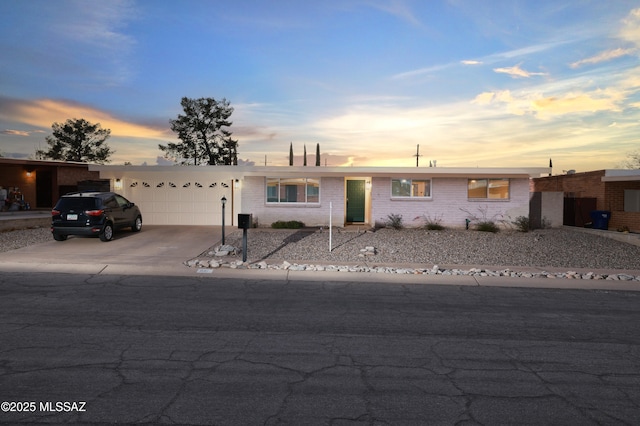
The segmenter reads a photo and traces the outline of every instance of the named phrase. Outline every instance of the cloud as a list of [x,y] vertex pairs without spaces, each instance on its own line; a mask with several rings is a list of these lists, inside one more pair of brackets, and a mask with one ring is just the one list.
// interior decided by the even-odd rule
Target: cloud
[[625,49],[621,48],[611,50],[607,50],[589,58],[583,59],[575,62],[570,65],[574,69],[586,64],[595,64],[615,59],[624,56],[631,55],[638,50],[634,48],[629,48]]
[[522,92],[515,95],[510,91],[483,92],[476,96],[470,103],[482,106],[498,106],[504,107],[504,112],[513,115],[522,115],[529,114],[541,119],[546,119],[557,116],[580,113],[593,113],[603,111],[621,111],[625,96],[623,91],[614,89],[602,90],[598,89],[589,92],[569,93],[547,96],[534,92]]
[[533,76],[542,76],[547,75],[546,73],[532,72],[526,71],[520,68],[520,64],[512,67],[494,68],[495,73],[503,73],[509,75],[513,78],[529,78]]
[[539,117],[544,118],[550,116],[554,116],[585,112],[593,113],[600,111],[621,111],[619,103],[623,97],[621,94],[611,90],[599,90],[590,93],[568,94],[562,97],[549,97],[538,99],[532,102],[532,110],[536,112]]
[[50,128],[54,122],[64,122],[68,119],[83,118],[92,123],[100,123],[103,128],[110,129],[112,136],[156,139],[163,140],[174,137],[167,124],[167,129],[144,125],[120,119],[106,112],[87,105],[65,100],[42,99],[27,101],[4,98],[0,98],[0,118],[16,123],[23,123],[42,128]]
[[369,1],[366,3],[368,6],[382,11],[388,13],[417,27],[423,27],[422,23],[416,17],[412,11],[403,0],[392,0],[390,1]]
[[638,8],[630,11],[626,18],[622,20],[623,25],[621,31],[620,29],[619,37],[624,40],[632,43],[639,47],[640,47],[640,8]]
[[25,137],[30,136],[30,132],[17,130],[7,129],[0,132],[0,133],[8,135],[17,136],[21,136]]
[[61,44],[73,51],[74,56],[79,58],[84,54],[88,54],[93,62],[101,63],[105,71],[101,75],[103,79],[113,84],[119,84],[130,79],[135,74],[132,68],[134,48],[136,44],[135,38],[128,34],[124,30],[130,21],[137,19],[139,13],[131,0],[117,0],[106,2],[79,0],[71,0],[55,11],[55,16],[51,28],[55,38],[59,38]]
[[474,60],[463,60],[460,62],[464,65],[478,65],[482,64],[482,61]]

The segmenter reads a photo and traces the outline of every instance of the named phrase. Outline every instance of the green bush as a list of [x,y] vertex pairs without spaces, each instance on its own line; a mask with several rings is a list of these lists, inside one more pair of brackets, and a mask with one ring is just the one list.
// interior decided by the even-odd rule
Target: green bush
[[490,232],[495,233],[499,232],[499,228],[494,221],[481,221],[476,224],[476,230],[483,232]]
[[387,227],[389,227],[397,230],[402,229],[404,228],[403,219],[402,215],[398,214],[392,214],[394,213],[387,215],[387,219],[385,223]]
[[276,221],[271,224],[271,227],[275,229],[297,229],[304,228],[305,226],[304,222],[298,221]]

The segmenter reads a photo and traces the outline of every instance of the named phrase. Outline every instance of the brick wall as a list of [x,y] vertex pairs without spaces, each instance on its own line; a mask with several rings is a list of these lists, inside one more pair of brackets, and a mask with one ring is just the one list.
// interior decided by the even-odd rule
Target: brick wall
[[510,179],[510,200],[468,200],[467,195],[468,178],[432,178],[432,197],[428,199],[391,199],[391,178],[374,178],[372,182],[372,221],[384,222],[390,214],[402,214],[404,225],[409,227],[422,225],[425,216],[433,220],[439,219],[442,225],[450,227],[462,227],[466,225],[465,219],[474,216],[496,221],[503,220],[511,221],[518,216],[529,216],[529,179]]
[[252,213],[254,221],[258,221],[259,226],[268,226],[272,223],[280,220],[285,221],[301,221],[309,226],[329,226],[330,204],[332,202],[332,221],[334,226],[343,226],[345,217],[344,202],[345,186],[343,178],[321,178],[320,187],[320,203],[316,204],[312,203],[307,204],[299,203],[266,203],[266,185],[264,177],[246,177],[243,182],[242,197],[243,213]]
[[640,232],[640,212],[624,212],[624,190],[629,189],[640,190],[640,181],[630,181],[628,182],[605,182],[605,201],[606,209],[611,211],[611,218],[609,224],[609,228],[613,230],[622,229],[624,226],[633,232]]
[[566,197],[585,198],[597,198],[597,209],[605,210],[605,189],[601,179],[606,174],[604,170],[595,171],[565,175],[561,175],[537,178],[532,179],[533,185],[532,192],[564,192]]
[[532,190],[536,192],[563,191],[566,197],[570,196],[580,198],[597,198],[596,209],[611,211],[611,218],[609,222],[609,228],[614,230],[625,226],[634,232],[640,232],[640,212],[624,212],[624,189],[640,189],[640,182],[635,181],[619,182],[602,182],[602,177],[606,176],[604,170],[579,173],[569,175],[561,175],[549,177],[533,178]]

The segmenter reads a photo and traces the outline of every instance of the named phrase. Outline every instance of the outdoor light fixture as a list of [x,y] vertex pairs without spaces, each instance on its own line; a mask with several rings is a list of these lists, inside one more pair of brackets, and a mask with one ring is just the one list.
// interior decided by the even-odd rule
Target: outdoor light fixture
[[225,245],[225,205],[227,200],[225,196],[224,195],[221,199],[222,209],[222,245]]
[[122,190],[123,186],[122,180],[118,178],[115,181],[114,185],[114,189],[117,190]]
[[240,184],[239,179],[235,179],[234,182],[234,188],[237,189],[238,189]]
[[31,171],[27,171],[26,174],[27,177],[31,177],[32,176],[32,172]]

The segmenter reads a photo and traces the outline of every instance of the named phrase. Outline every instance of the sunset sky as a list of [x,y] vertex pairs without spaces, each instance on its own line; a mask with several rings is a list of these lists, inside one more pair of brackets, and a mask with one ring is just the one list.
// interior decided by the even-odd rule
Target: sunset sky
[[166,164],[157,144],[177,140],[168,123],[181,113],[181,97],[228,99],[234,108],[231,127],[242,163],[288,165],[289,143],[293,143],[297,166],[306,144],[310,164],[315,164],[315,146],[320,143],[323,166],[415,166],[416,145],[420,144],[420,167],[437,160],[437,167],[546,167],[552,157],[555,173],[615,168],[640,147],[640,7],[636,1],[367,0],[303,1],[288,0],[182,1],[150,0],[33,0],[0,2],[0,152],[6,157],[27,158],[46,146],[52,123],[80,117],[112,130],[108,144],[116,151],[110,164]]

